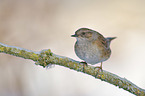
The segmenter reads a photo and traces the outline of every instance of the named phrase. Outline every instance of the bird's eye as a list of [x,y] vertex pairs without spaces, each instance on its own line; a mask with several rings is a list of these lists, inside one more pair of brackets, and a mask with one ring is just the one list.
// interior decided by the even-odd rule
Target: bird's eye
[[85,35],[85,32],[83,32],[82,35]]

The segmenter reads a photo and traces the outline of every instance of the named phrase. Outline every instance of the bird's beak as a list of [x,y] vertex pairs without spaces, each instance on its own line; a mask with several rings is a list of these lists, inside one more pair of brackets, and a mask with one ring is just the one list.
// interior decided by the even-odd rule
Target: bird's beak
[[73,35],[70,36],[72,37],[79,37],[75,34]]

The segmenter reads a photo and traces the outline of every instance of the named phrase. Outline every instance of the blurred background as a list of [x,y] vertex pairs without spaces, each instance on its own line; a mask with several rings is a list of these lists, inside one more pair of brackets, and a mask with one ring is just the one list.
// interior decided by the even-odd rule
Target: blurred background
[[[35,51],[39,51],[43,49],[50,49],[56,54],[69,57],[79,61],[82,61],[75,55],[74,48],[75,38],[70,37],[78,28],[85,27],[93,29],[101,33],[106,37],[116,36],[118,38],[112,41],[111,45],[112,53],[111,58],[103,63],[103,69],[110,72],[126,78],[141,88],[145,88],[145,69],[145,56],[144,58],[145,50],[145,0],[0,0],[0,42],[10,45],[24,48]],[[33,61],[20,58],[0,53],[0,96],[134,96],[134,95],[115,86],[107,83],[88,75],[78,72],[69,69],[64,67],[55,65],[55,67],[47,69],[40,66],[36,66]]]

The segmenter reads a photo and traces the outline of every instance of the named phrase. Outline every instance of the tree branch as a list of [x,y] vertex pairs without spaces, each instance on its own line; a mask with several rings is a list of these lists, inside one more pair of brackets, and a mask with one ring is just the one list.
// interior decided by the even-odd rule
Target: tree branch
[[39,65],[45,67],[49,65],[50,64],[55,64],[69,68],[75,70],[79,72],[82,72],[92,76],[101,80],[107,82],[116,86],[120,86],[118,87],[121,88],[129,92],[138,96],[145,96],[145,90],[140,88],[128,80],[124,78],[122,78],[112,73],[108,72],[104,70],[100,71],[97,70],[100,70],[96,68],[88,65],[88,66],[85,67],[85,73],[83,70],[83,65],[78,61],[76,61],[70,58],[62,56],[57,55],[53,53],[52,53],[50,49],[39,51],[41,52],[36,52],[29,50],[13,46],[11,46],[0,43],[0,53],[4,53],[19,57],[26,59],[30,59],[34,61],[36,65]]

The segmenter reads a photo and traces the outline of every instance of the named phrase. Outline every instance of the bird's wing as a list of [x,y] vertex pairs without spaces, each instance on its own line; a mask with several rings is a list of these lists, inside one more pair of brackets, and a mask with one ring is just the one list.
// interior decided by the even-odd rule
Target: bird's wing
[[96,44],[103,48],[107,48],[107,42],[105,38],[104,38],[102,34],[101,36],[101,34],[97,32],[98,33],[98,37],[97,38],[94,42],[94,43],[98,43]]

